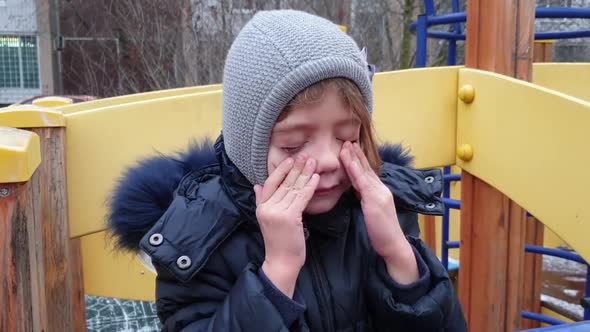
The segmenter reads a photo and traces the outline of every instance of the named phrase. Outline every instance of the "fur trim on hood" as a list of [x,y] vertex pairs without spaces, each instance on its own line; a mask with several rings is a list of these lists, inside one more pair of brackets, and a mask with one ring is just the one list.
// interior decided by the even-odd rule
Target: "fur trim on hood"
[[[127,169],[117,183],[109,200],[107,220],[110,233],[115,239],[116,249],[131,251],[139,251],[139,241],[153,226],[168,208],[174,197],[174,193],[182,178],[187,174],[207,166],[218,164],[213,142],[206,140],[204,142],[192,142],[186,151],[169,156],[160,154],[140,161],[135,165]],[[413,157],[400,145],[385,144],[378,149],[383,161],[401,166],[410,166],[413,162]]]

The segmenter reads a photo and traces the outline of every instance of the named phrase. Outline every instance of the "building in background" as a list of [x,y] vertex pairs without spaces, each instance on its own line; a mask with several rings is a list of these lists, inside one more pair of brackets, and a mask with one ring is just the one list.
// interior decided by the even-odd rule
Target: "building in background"
[[57,56],[53,46],[56,33],[54,28],[56,19],[53,8],[54,0],[0,0],[0,105],[8,105],[33,96],[54,94],[59,93]]

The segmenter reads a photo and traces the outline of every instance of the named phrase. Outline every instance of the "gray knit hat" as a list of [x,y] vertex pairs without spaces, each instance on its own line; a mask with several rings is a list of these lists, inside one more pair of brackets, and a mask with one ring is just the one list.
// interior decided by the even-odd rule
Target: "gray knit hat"
[[364,53],[360,51],[354,40],[341,31],[338,26],[325,19],[306,13],[292,10],[260,11],[249,21],[236,38],[229,51],[225,64],[223,82],[223,110],[222,125],[225,148],[229,158],[252,184],[262,184],[268,176],[267,165],[267,156],[272,129],[280,113],[295,96],[307,87],[324,79],[339,77],[347,78],[355,82],[365,99],[370,113],[372,109],[372,89]]

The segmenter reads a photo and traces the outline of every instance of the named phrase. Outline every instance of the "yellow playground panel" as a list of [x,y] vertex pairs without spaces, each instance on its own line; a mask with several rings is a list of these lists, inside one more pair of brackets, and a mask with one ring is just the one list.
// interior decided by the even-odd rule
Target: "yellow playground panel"
[[221,90],[221,84],[215,84],[213,85],[208,85],[162,90],[126,95],[116,97],[100,99],[81,103],[72,104],[68,102],[63,102],[55,107],[61,110],[66,114],[92,109],[95,110],[99,108],[124,104],[128,103],[145,101],[162,98],[205,92]]
[[[590,246],[582,237],[589,232],[590,224],[581,222],[590,216],[590,206],[583,202],[585,188],[590,185],[590,180],[576,175],[572,170],[587,165],[590,161],[583,145],[590,137],[583,125],[590,123],[590,92],[580,87],[590,87],[590,64],[544,64],[534,66],[534,81],[537,85],[511,79],[504,76],[458,67],[446,67],[379,73],[374,78],[375,104],[374,117],[378,138],[385,142],[402,142],[416,157],[416,168],[437,167],[456,164],[495,186],[536,216],[583,257],[590,261]],[[82,237],[84,283],[86,294],[132,299],[154,300],[154,275],[134,256],[113,254],[104,232],[105,201],[121,173],[140,158],[147,157],[157,152],[170,153],[183,150],[192,139],[215,138],[221,130],[221,86],[209,86],[202,89],[192,88],[170,90],[106,99],[60,107],[63,112],[49,113],[54,122],[65,121],[67,144],[66,149],[69,216],[71,237]],[[0,126],[25,128],[43,122],[42,112],[34,106],[0,109]],[[468,105],[458,99],[458,89],[467,83],[474,88],[474,101]],[[473,160],[466,162],[456,158],[456,149],[465,143],[473,147]],[[459,221],[457,213],[452,224],[452,237],[458,238]],[[2,158],[13,158],[14,153],[2,151]],[[34,145],[34,134],[28,140]]]

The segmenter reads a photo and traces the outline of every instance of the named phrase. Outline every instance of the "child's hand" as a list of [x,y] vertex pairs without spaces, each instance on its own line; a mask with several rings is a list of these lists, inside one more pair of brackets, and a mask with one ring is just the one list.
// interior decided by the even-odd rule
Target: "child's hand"
[[258,185],[254,187],[257,205],[256,214],[264,240],[265,248],[265,261],[262,267],[263,271],[272,282],[287,295],[292,297],[295,282],[306,257],[306,250],[302,219],[302,214],[313,195],[319,182],[319,175],[314,173],[316,166],[316,160],[299,155],[295,161],[291,158],[284,160],[268,178],[263,187]]
[[392,193],[382,182],[370,166],[358,143],[345,142],[341,151],[340,156],[351,182],[359,197],[369,238],[374,249],[385,260],[389,274],[399,283],[408,284],[418,279],[418,273],[416,261],[412,250],[402,231],[398,221]]

